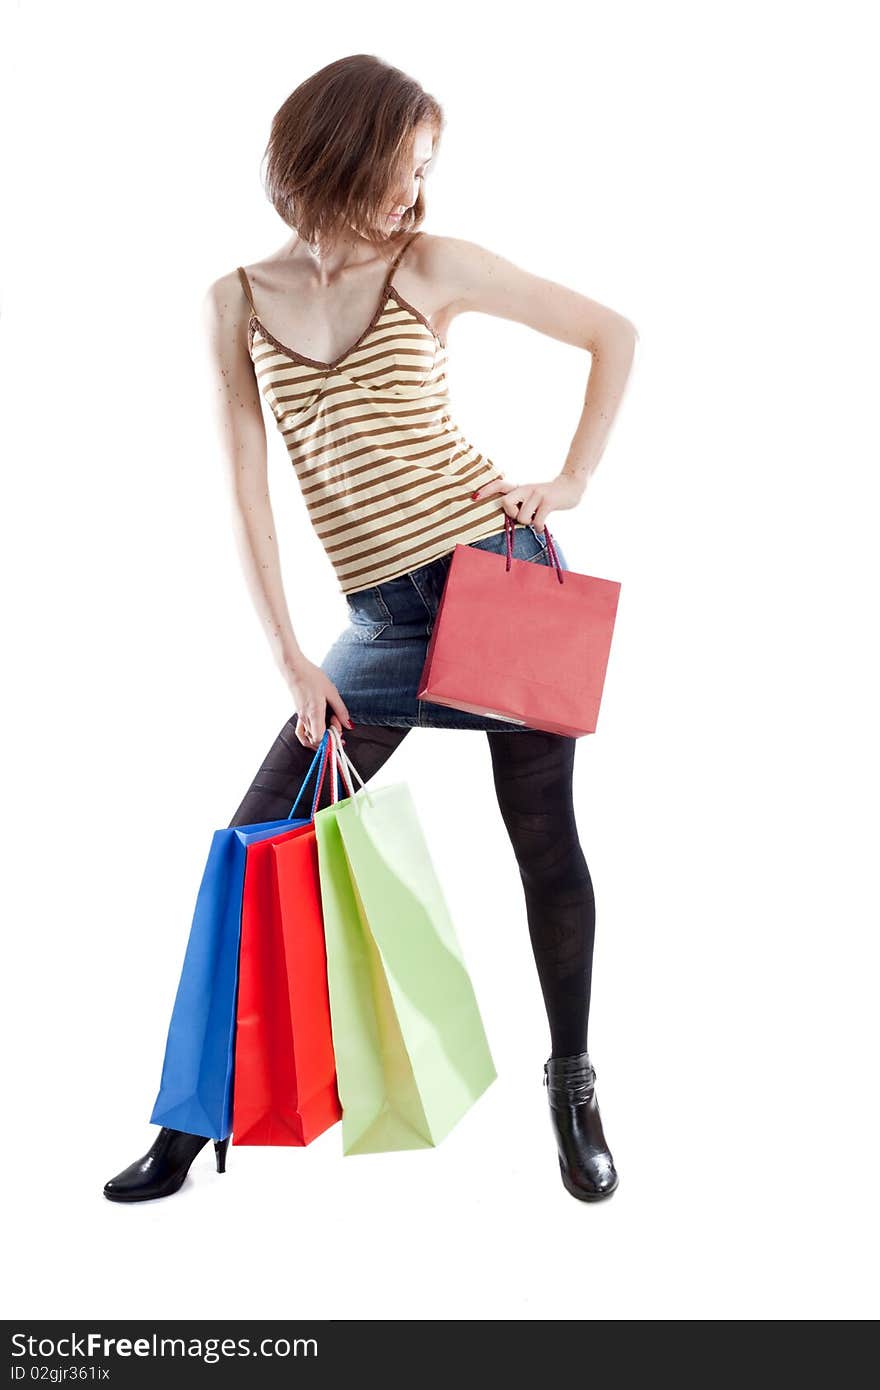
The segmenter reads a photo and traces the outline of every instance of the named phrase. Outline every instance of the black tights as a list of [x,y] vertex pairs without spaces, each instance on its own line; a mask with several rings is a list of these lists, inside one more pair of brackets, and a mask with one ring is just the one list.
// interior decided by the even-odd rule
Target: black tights
[[[487,731],[497,800],[516,858],[524,890],[530,937],[549,1023],[552,1056],[567,1056],[587,1050],[595,914],[593,886],[578,835],[571,792],[576,739],[533,730],[513,732]],[[295,737],[296,714],[281,729],[229,826],[243,825],[287,817],[315,753]],[[365,726],[344,731],[345,751],[366,783],[400,745],[409,728]],[[297,818],[307,819],[314,794],[314,781],[311,777],[297,808]],[[319,807],[330,802],[329,771],[324,780]]]

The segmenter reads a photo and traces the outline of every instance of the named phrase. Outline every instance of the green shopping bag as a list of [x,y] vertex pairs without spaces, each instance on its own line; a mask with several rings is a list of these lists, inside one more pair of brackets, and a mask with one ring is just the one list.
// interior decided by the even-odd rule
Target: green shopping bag
[[[317,811],[314,816],[325,934],[331,1025],[342,1114],[343,1152],[351,1154],[436,1146],[497,1077],[473,989],[407,785],[402,783],[368,790],[344,751],[336,729],[331,727],[331,790],[335,798],[338,768],[351,794]],[[362,786],[355,792],[348,773],[353,772]]]

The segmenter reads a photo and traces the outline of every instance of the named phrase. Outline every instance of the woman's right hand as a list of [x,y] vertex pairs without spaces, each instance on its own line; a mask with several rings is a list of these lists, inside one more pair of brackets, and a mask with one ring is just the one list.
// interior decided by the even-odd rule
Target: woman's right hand
[[332,710],[330,725],[341,732],[343,727],[353,728],[346,706],[336,686],[319,666],[303,658],[295,668],[286,672],[287,682],[293,696],[297,719],[295,730],[296,736],[304,746],[316,751],[326,731],[326,711],[328,704]]

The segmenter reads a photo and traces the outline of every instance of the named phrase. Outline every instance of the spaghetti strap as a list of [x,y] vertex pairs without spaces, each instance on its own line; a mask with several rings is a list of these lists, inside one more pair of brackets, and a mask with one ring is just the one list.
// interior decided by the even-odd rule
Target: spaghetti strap
[[386,288],[391,282],[392,278],[398,267],[405,253],[416,239],[422,234],[422,230],[420,229],[413,233],[404,243],[404,244],[397,252],[392,260],[386,281]]
[[253,298],[250,284],[246,272],[242,266],[238,266],[237,268],[244,292],[247,298],[254,316],[258,318],[256,307]]

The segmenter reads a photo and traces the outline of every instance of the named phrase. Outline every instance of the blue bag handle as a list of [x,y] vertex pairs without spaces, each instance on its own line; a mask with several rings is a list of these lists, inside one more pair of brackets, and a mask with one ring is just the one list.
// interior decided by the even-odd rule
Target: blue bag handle
[[[310,777],[317,764],[320,762],[320,768],[316,783],[309,819],[314,820],[324,775],[326,761],[329,749],[330,731],[329,726],[323,736],[314,755],[313,759],[305,775],[295,801],[286,819],[292,819]],[[336,788],[338,797],[339,785],[338,772],[334,763],[332,773],[336,778]]]

